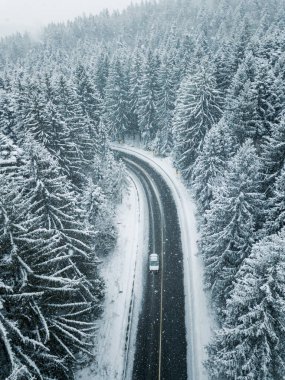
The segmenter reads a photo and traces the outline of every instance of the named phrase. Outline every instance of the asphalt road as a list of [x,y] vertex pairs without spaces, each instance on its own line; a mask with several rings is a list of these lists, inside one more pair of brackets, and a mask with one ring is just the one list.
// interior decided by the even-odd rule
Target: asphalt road
[[142,310],[139,320],[136,342],[136,349],[132,376],[132,380],[183,380],[187,378],[186,339],[184,294],[183,277],[183,264],[181,236],[176,206],[169,188],[163,178],[150,166],[138,158],[120,151],[119,156],[123,158],[129,170],[137,176],[143,187],[147,198],[149,213],[149,253],[157,253],[160,258],[160,274],[149,273],[148,267],[144,268],[146,272],[145,280]]

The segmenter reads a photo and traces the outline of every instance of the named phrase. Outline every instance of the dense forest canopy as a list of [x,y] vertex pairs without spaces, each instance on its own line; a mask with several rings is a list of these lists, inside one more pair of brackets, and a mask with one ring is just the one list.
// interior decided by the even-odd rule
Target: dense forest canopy
[[200,251],[205,264],[205,283],[219,327],[208,348],[207,368],[211,379],[282,379],[284,375],[285,237],[285,11],[284,0],[219,0],[195,2],[190,0],[163,0],[129,6],[125,11],[78,18],[65,24],[49,24],[37,40],[20,34],[2,39],[0,43],[0,220],[0,366],[2,379],[71,379],[77,363],[85,363],[92,354],[94,322],[100,314],[104,284],[98,273],[98,257],[108,253],[117,239],[112,217],[125,185],[124,166],[116,161],[110,148],[110,141],[140,140],[146,147],[163,156],[170,155],[195,196],[201,233]]

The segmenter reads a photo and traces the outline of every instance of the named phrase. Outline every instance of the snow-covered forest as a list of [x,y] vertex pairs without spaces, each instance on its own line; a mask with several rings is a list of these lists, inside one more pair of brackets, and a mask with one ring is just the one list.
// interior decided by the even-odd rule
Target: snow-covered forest
[[116,161],[110,147],[110,141],[140,140],[146,148],[162,156],[170,155],[195,197],[199,211],[200,253],[205,263],[205,283],[217,321],[218,328],[208,348],[207,370],[211,379],[284,379],[285,353],[285,226],[285,0],[217,0],[196,2],[189,0],[162,0],[130,6],[125,12],[78,18],[72,22],[48,25],[36,41],[26,35],[16,35],[2,39],[0,43],[0,310],[0,379],[72,379],[74,369],[87,363],[91,356],[96,319],[101,313],[104,284],[98,273],[99,262],[114,247],[116,236],[113,216],[125,187],[125,169],[121,162]]

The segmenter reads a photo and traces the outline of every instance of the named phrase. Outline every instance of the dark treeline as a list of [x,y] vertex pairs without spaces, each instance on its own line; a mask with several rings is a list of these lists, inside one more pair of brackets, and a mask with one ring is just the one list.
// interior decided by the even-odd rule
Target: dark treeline
[[40,378],[71,378],[75,363],[84,360],[90,350],[93,322],[99,314],[103,283],[97,274],[97,254],[108,253],[116,238],[111,216],[124,183],[124,168],[115,162],[108,145],[111,140],[137,139],[160,155],[170,155],[196,198],[201,236],[200,249],[205,265],[205,283],[219,327],[209,345],[207,365],[210,379],[280,379],[284,378],[285,304],[285,109],[285,8],[283,0],[214,0],[210,3],[187,0],[144,3],[130,6],[125,12],[78,18],[73,22],[48,26],[36,43],[27,36],[16,35],[2,40],[0,52],[0,118],[2,163],[17,160],[17,169],[5,169],[6,176],[1,176],[0,321],[0,337],[6,362],[6,370],[11,379]]

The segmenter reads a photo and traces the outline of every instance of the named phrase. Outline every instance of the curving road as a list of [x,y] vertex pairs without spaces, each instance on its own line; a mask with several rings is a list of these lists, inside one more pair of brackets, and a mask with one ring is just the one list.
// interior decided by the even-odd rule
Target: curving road
[[183,273],[183,261],[181,235],[176,206],[169,188],[165,181],[152,167],[142,160],[124,152],[118,152],[119,156],[124,160],[128,168],[140,181],[144,189],[148,203],[149,215],[149,253],[158,253],[160,258],[160,274],[148,273],[148,267],[144,268],[147,273],[144,288],[142,311],[139,320],[136,343],[136,349],[132,376],[132,380],[182,380],[187,379],[186,339]]

